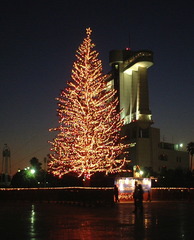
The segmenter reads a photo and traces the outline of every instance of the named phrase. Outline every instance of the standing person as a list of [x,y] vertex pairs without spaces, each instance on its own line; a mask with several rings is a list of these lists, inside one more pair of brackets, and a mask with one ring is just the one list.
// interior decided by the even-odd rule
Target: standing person
[[136,201],[137,207],[140,211],[141,212],[143,212],[143,194],[144,192],[143,191],[142,184],[139,184],[137,187],[137,197]]
[[114,185],[114,194],[115,202],[119,202],[118,195],[119,193],[117,185]]
[[135,181],[135,186],[133,194],[134,204],[134,212],[133,210],[134,213],[137,212],[137,199],[138,193],[137,195],[138,191],[137,193],[138,189],[138,183],[139,182]]

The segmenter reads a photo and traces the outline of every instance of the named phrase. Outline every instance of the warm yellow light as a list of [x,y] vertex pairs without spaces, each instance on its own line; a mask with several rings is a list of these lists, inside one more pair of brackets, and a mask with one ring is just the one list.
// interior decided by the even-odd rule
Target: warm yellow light
[[143,173],[144,173],[141,169],[139,173],[141,174],[139,175],[143,175]]
[[127,177],[125,180],[125,184],[128,184],[129,183],[129,179]]
[[148,68],[152,66],[154,64],[152,62],[144,61],[136,63],[135,64],[125,70],[124,73],[129,74],[127,75],[132,75],[133,70],[134,71],[138,71],[138,69],[139,67]]
[[49,168],[52,173],[61,177],[69,172],[73,172],[85,179],[89,179],[91,175],[97,172],[113,173],[118,171],[125,165],[125,158],[119,159],[115,158],[124,153],[124,149],[129,146],[121,142],[120,130],[123,125],[123,121],[120,117],[120,113],[117,112],[118,100],[116,97],[116,91],[110,86],[108,91],[106,80],[107,76],[102,74],[102,63],[98,58],[98,53],[92,49],[95,47],[90,38],[92,30],[89,27],[86,31],[87,36],[79,47],[76,54],[77,60],[73,65],[72,76],[72,81],[68,83],[68,87],[62,92],[58,99],[58,107],[57,111],[59,118],[59,127],[51,130],[57,131],[56,138],[51,142],[52,148],[51,147],[52,154],[50,155]]
[[120,191],[123,191],[124,189],[123,183],[120,183],[118,188],[119,188]]

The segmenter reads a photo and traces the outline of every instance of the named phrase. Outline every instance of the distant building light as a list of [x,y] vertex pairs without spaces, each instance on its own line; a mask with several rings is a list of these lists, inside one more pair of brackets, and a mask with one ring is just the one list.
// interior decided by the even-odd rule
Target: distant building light
[[35,169],[31,169],[30,171],[32,175],[33,174],[35,173]]
[[144,173],[141,169],[139,173],[140,175],[144,175],[142,174]]

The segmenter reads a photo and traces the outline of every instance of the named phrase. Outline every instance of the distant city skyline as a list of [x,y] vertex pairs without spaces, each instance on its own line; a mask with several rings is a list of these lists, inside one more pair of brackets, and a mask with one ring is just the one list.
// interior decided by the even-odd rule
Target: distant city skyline
[[11,153],[12,175],[19,169],[30,165],[29,160],[35,156],[42,162],[49,152],[50,145],[46,142],[54,137],[47,129],[58,126],[56,113],[57,103],[55,98],[59,96],[60,90],[66,87],[66,82],[70,80],[72,66],[75,59],[75,51],[84,38],[86,27],[91,27],[93,31],[92,38],[103,64],[104,73],[109,72],[109,51],[113,49],[124,49],[128,47],[135,51],[145,49],[153,51],[154,55],[154,65],[148,72],[150,103],[150,109],[152,113],[154,123],[153,127],[160,128],[162,139],[168,142],[187,144],[194,140],[194,131],[193,127],[194,119],[193,103],[194,99],[193,42],[194,4],[192,0],[186,0],[183,4],[179,2],[159,1],[146,1],[131,2],[127,0],[93,1],[84,0],[80,2],[74,1],[21,1],[17,2],[12,0],[8,1],[3,0],[0,4],[0,25],[1,29],[0,48],[1,52],[0,67],[0,77],[1,81],[0,94],[0,145],[3,152],[4,143],[9,146]]

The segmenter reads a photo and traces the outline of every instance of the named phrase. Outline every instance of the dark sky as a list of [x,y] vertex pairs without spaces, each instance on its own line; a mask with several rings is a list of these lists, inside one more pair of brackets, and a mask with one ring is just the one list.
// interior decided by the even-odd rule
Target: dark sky
[[90,26],[93,30],[92,39],[100,56],[105,74],[110,70],[108,61],[109,51],[113,49],[123,49],[130,46],[132,50],[148,49],[154,51],[154,66],[149,69],[150,108],[153,114],[154,126],[161,129],[161,139],[169,142],[186,144],[194,139],[194,16],[194,5],[193,0],[176,1],[162,0],[133,1],[127,0],[93,0],[88,1],[66,0],[59,1],[29,0],[22,1],[18,0],[1,0],[0,5],[0,110],[0,150],[6,142],[10,148],[13,173],[16,169],[28,166],[31,158],[35,156],[41,161],[49,152],[49,145],[47,141],[52,139],[53,135],[47,129],[57,126],[56,107],[56,98],[66,85],[66,81],[69,81],[76,49],[82,42],[85,35],[85,29]]

